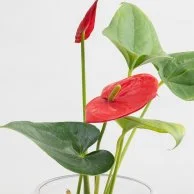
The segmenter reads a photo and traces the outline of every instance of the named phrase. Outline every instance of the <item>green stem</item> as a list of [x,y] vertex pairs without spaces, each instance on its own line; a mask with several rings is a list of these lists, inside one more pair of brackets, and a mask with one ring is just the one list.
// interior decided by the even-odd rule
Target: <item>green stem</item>
[[[104,194],[107,194],[108,192],[109,187],[110,183],[114,168],[115,168],[115,161],[114,163],[109,173],[109,174],[106,184],[104,191]],[[118,154],[118,150],[116,150],[115,156],[115,160],[117,158]]]
[[[96,150],[97,152],[100,148],[100,147],[102,139],[103,136],[107,125],[107,122],[103,123],[102,129],[100,135],[100,136],[97,143]],[[100,180],[100,176],[98,175],[99,176],[95,176],[95,187],[94,194],[98,194],[99,192]]]
[[[115,164],[114,164],[111,169],[109,173],[109,174],[106,184],[104,191],[104,194],[108,193],[109,186],[112,175],[113,171],[115,167]],[[115,158],[116,158],[116,157],[115,156]]]
[[[85,58],[85,32],[82,33],[81,44],[81,63],[82,79],[82,98],[83,114],[83,120],[85,123],[86,119],[85,109],[86,105],[86,75]],[[84,183],[84,194],[90,194],[90,190],[89,177],[87,175],[83,175]]]
[[[125,156],[129,146],[131,144],[132,140],[135,135],[137,131],[137,128],[134,128],[131,133],[126,143],[122,152],[120,163],[121,166],[121,163],[123,160]],[[146,106],[140,116],[140,118],[143,118],[148,110],[152,102],[151,100]],[[162,80],[159,84],[159,88],[163,85],[163,81]]]
[[[108,101],[110,102],[114,101],[116,97],[120,91],[121,89],[121,85],[116,85],[111,92],[108,97]],[[101,141],[105,131],[107,123],[105,122],[103,125],[100,136],[99,141],[98,139],[96,150],[99,150]],[[95,179],[95,194],[98,194],[99,190],[100,178],[100,176],[96,176]],[[112,168],[109,175],[106,186],[105,191],[108,186],[109,181],[112,174],[112,172],[113,168]]]
[[81,63],[82,67],[81,65],[82,77],[82,98],[83,114],[83,120],[85,123],[85,115],[86,99],[86,74],[85,59],[85,34],[83,31],[82,35],[81,44]]
[[130,69],[129,67],[128,73],[128,77],[130,77],[132,75],[133,69]]
[[106,194],[112,194],[114,189],[115,181],[116,183],[116,178],[118,173],[120,162],[122,151],[123,147],[124,139],[126,133],[123,131],[121,136],[119,138],[117,144],[117,148],[116,155],[117,155],[115,159],[115,166],[113,174],[111,180],[110,185],[108,191],[108,193]]
[[84,182],[84,194],[90,194],[90,190],[89,177],[85,175],[83,176]]
[[107,125],[107,122],[103,123],[102,129],[100,135],[100,136],[97,143],[96,150],[97,152],[100,148],[100,147],[102,139],[103,136]]
[[100,180],[100,175],[96,176],[95,177],[95,185],[94,194],[99,194]]
[[[121,158],[119,166],[120,166],[122,161],[123,161],[124,157],[125,156],[129,146],[131,143],[131,142],[137,131],[137,128],[134,128],[131,133],[126,143],[122,152]],[[144,109],[140,117],[141,118],[143,118],[146,113],[148,109],[151,104],[151,102],[149,102]]]
[[[109,192],[110,184],[113,172],[115,168],[115,163],[114,161],[114,163],[109,173],[108,177],[104,191],[104,194],[108,194]],[[115,161],[116,161],[116,158],[118,158],[118,150],[116,147],[116,151],[114,159],[115,157]]]
[[76,194],[80,194],[81,191],[82,179],[83,178],[81,174],[79,177],[79,179],[77,189],[77,190]]

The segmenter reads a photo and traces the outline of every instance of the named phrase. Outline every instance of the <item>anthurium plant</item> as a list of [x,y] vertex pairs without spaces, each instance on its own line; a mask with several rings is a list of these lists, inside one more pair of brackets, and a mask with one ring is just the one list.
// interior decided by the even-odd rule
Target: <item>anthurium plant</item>
[[[164,51],[160,43],[155,30],[151,22],[145,14],[136,6],[126,2],[121,4],[112,19],[109,26],[103,31],[103,35],[111,41],[118,49],[125,59],[128,67],[128,71],[123,79],[110,84],[103,89],[98,96],[88,102],[86,100],[87,93],[86,86],[86,71],[85,48],[85,42],[90,36],[94,30],[98,1],[96,0],[85,15],[76,32],[75,41],[81,49],[81,60],[83,119],[82,121],[74,121],[50,123],[37,123],[26,121],[21,121],[11,122],[1,127],[13,130],[22,134],[29,138],[57,162],[65,168],[75,173],[80,174],[77,189],[77,194],[83,193],[86,194],[99,194],[100,182],[100,175],[105,172],[109,173],[104,191],[104,194],[113,194],[116,181],[117,174],[131,142],[138,129],[142,129],[149,130],[163,134],[170,134],[174,139],[176,143],[175,148],[180,144],[185,132],[184,127],[180,124],[148,118],[143,118],[148,110],[153,100],[157,97],[157,93],[160,87],[165,84],[172,93],[183,100],[190,101],[194,100],[194,52],[184,52],[169,54]],[[108,122],[116,122],[121,129],[121,135],[115,143],[115,153],[111,153],[107,150],[101,149],[101,142],[107,127]],[[155,67],[159,75],[161,80],[158,80],[147,72],[140,74],[133,75],[133,70],[138,68],[147,63]],[[141,117],[135,117],[131,114],[142,109]],[[102,122],[102,129],[100,130],[93,124]],[[94,188],[91,191],[90,182],[93,176]],[[96,143],[95,149],[89,152],[89,148]],[[130,136],[125,138],[129,132]],[[68,193],[72,192],[70,187]]]

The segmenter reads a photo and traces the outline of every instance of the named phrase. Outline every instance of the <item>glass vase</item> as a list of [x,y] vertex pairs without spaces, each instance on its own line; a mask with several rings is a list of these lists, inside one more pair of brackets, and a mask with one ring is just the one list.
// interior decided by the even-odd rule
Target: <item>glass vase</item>
[[[67,190],[71,191],[71,194],[76,194],[77,187],[79,176],[80,175],[74,174],[76,175],[71,175],[59,177],[48,180],[44,182],[38,186],[33,194],[66,194]],[[145,183],[141,181],[136,179],[123,176],[118,176],[116,182],[114,190],[114,194],[154,194],[150,186],[149,186]],[[107,175],[101,175],[100,184],[100,189],[99,194],[104,194],[104,190],[106,181],[107,179]],[[94,177],[90,177],[90,180],[91,194],[95,193],[94,192]],[[84,194],[82,190],[81,194]]]

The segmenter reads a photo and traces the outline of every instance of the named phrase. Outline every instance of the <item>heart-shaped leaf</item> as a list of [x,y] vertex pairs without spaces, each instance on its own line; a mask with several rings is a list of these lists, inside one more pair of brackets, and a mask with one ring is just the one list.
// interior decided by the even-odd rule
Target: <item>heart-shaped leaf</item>
[[121,127],[121,128],[127,132],[128,131],[134,128],[139,128],[146,129],[161,133],[167,133],[171,135],[172,135],[176,142],[176,146],[178,146],[184,136],[185,128],[180,124],[173,123],[161,121],[159,120],[155,120],[143,119],[130,116],[131,117],[127,117],[123,118],[117,120],[117,122]]
[[164,59],[160,61],[154,63],[154,64],[158,70],[159,74],[161,78],[164,82],[175,95],[185,100],[194,100],[194,52],[185,52],[181,53],[177,53],[169,55],[173,58],[169,59]]
[[122,3],[121,7],[118,10],[114,16],[110,24],[103,32],[104,35],[111,40],[124,56],[127,62],[130,69],[133,69],[141,64],[159,60],[163,57],[167,57],[160,44],[155,30],[151,22],[148,18],[139,8],[132,4],[128,3]]
[[100,135],[100,131],[93,125],[79,122],[70,122],[48,123],[35,123],[24,121],[25,122],[12,122],[2,127],[8,128],[21,133],[29,138],[34,142],[50,156],[54,159],[60,164],[64,167],[72,171],[77,173],[91,175],[95,175],[103,173],[110,169],[114,161],[114,157],[110,152],[103,150],[97,151],[87,154],[86,153],[87,149],[96,142]]

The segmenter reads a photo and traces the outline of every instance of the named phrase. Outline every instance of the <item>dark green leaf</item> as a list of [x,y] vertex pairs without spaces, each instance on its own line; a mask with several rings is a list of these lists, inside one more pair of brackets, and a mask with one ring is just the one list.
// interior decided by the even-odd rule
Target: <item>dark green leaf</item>
[[161,78],[164,82],[175,95],[185,100],[194,100],[194,52],[185,52],[181,53],[177,53],[169,55],[173,58],[169,59],[164,59],[159,62],[159,61],[154,63],[159,72],[159,74]]
[[126,132],[134,128],[139,128],[146,129],[161,133],[167,133],[173,136],[176,142],[176,146],[178,146],[184,136],[185,129],[182,125],[174,123],[167,122],[156,120],[143,119],[130,116],[131,117],[120,118],[122,119],[117,120],[117,123],[121,126],[122,130],[123,128]]
[[95,175],[103,173],[109,170],[114,162],[114,158],[110,152],[103,150],[98,151],[86,154],[86,150],[92,145],[96,142],[100,135],[100,131],[93,125],[79,122],[70,122],[48,123],[34,123],[25,121],[23,122],[12,122],[2,127],[8,128],[21,133],[29,138],[34,142],[50,156],[54,159],[60,164],[64,167],[72,171],[77,173],[91,175]]
[[[128,3],[122,3],[121,7],[118,10],[114,16],[109,26],[104,30],[103,34],[112,41],[115,45],[121,52],[125,58],[127,62],[130,69],[132,69],[144,63],[155,61],[159,56],[159,58],[163,57],[167,57],[160,45],[156,32],[151,22],[148,18],[139,8],[132,4]],[[136,63],[137,60],[140,63]]]

